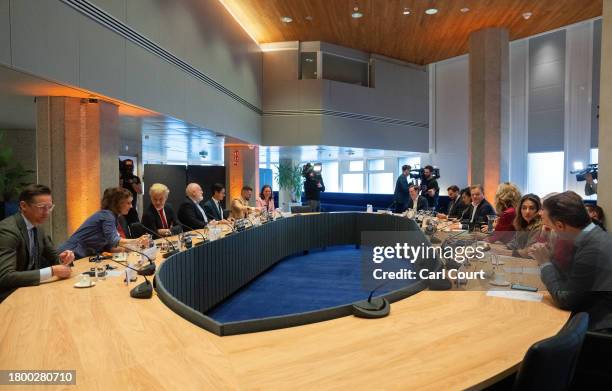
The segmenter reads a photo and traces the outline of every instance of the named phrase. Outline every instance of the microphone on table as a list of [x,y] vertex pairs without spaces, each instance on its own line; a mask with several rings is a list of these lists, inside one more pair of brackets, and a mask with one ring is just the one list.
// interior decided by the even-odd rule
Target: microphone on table
[[182,225],[191,231],[196,232],[202,239],[202,241],[195,244],[193,245],[195,246],[199,246],[207,242],[207,240],[205,236],[197,230],[181,222],[180,224]]
[[355,303],[352,305],[353,311],[353,315],[357,317],[373,319],[388,316],[390,312],[390,304],[388,300],[384,297],[380,297],[373,299],[373,293],[388,283],[386,282],[371,290],[367,300]]
[[175,246],[173,242],[169,240],[165,237],[160,235],[154,231],[150,229],[141,223],[136,223],[132,225],[134,225],[139,228],[155,236],[158,236],[170,244],[172,248],[173,249],[163,254],[164,259],[169,257],[179,252],[179,251]]
[[142,283],[133,288],[130,292],[130,296],[134,298],[151,298],[153,293],[153,287],[150,281],[145,277],[148,276],[154,275],[156,270],[156,266],[152,259],[148,255],[143,252],[134,249],[129,247],[119,245],[117,246],[125,249],[129,251],[133,251],[145,257],[149,261],[148,265],[139,269],[135,269],[127,265],[124,265],[128,268],[137,272],[137,274],[143,276],[146,281]]

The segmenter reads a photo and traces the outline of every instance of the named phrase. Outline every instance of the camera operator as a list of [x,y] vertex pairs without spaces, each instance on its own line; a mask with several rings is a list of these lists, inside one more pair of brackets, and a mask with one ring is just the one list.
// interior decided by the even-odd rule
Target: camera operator
[[598,185],[594,180],[593,174],[589,172],[585,174],[585,181],[586,179],[585,188],[585,194],[588,196],[595,194],[597,194],[597,185]]
[[134,174],[134,163],[132,159],[127,159],[120,162],[120,180],[119,182],[120,186],[128,190],[132,195],[132,207],[125,217],[128,224],[136,223],[139,222],[139,217],[137,211],[137,195],[143,193],[141,181],[139,177]]
[[420,190],[421,188],[421,195],[427,199],[430,208],[438,206],[437,204],[439,193],[439,186],[433,174],[434,169],[430,164],[424,167],[422,176]]
[[313,166],[309,163],[304,166],[303,172],[304,178],[305,176],[304,189],[305,197],[308,204],[311,208],[313,212],[321,212],[320,201],[320,193],[325,191],[325,187],[320,173],[315,173]]

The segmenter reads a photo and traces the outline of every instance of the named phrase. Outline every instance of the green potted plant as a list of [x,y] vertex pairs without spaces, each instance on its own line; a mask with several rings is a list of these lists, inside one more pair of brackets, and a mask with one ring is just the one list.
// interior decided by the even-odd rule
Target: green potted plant
[[[275,179],[278,183],[280,191],[279,198],[281,198],[282,193],[285,192],[289,194],[291,203],[301,203],[302,187],[302,171],[299,164],[294,165],[291,161],[281,161],[277,166],[278,170]],[[286,200],[278,200],[282,207],[282,203],[287,203]]]
[[21,192],[22,187],[27,184],[24,181],[26,177],[35,171],[25,169],[20,163],[14,161],[12,148],[6,146],[3,142],[4,132],[0,132],[0,197],[2,197],[2,205],[0,205],[0,219],[17,212],[18,204],[16,200],[17,195]]

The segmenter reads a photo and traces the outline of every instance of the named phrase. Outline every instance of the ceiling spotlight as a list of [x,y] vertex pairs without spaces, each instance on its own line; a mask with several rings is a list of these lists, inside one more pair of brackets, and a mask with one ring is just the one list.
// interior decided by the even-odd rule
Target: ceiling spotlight
[[312,21],[313,19],[313,17],[311,16],[307,16],[304,18],[308,21]]
[[281,22],[286,23],[290,23],[294,20],[291,17],[287,16],[283,16],[280,18]]
[[530,12],[526,12],[522,14],[523,18],[526,20],[528,20],[532,15],[532,13]]
[[470,11],[470,9],[466,7],[462,8],[459,10],[463,13],[466,13]]
[[358,7],[354,7],[353,11],[352,15],[351,13],[352,18],[357,19],[363,17],[363,13],[359,11]]
[[409,9],[408,8],[404,8],[403,13],[403,15],[409,15],[411,13]]
[[431,9],[428,9],[424,12],[428,15],[434,15],[438,13],[438,9],[434,8],[429,8]]

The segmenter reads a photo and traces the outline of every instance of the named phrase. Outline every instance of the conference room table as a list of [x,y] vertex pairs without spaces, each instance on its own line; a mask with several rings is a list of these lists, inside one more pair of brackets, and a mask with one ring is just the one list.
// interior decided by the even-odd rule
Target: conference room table
[[[241,390],[361,389],[434,390],[481,389],[516,371],[527,349],[535,342],[556,334],[568,319],[570,314],[555,307],[545,291],[542,301],[528,301],[488,296],[486,288],[462,285],[450,291],[425,290],[392,305],[390,316],[380,319],[364,319],[350,316],[312,324],[270,331],[220,337],[194,325],[166,307],[155,291],[151,300],[133,299],[128,292],[135,284],[126,287],[121,277],[108,277],[91,288],[74,289],[80,273],[92,267],[87,259],[76,260],[72,278],[19,289],[0,305],[0,370],[76,370],[76,385],[47,386],[43,389],[128,390],[132,389]],[[508,265],[524,271],[535,266],[534,261],[503,258]],[[33,388],[13,385],[0,388],[14,390]],[[525,283],[533,282],[535,274],[519,273],[530,278]],[[165,260],[159,254],[155,262],[159,265]],[[504,250],[493,245],[492,252]]]

